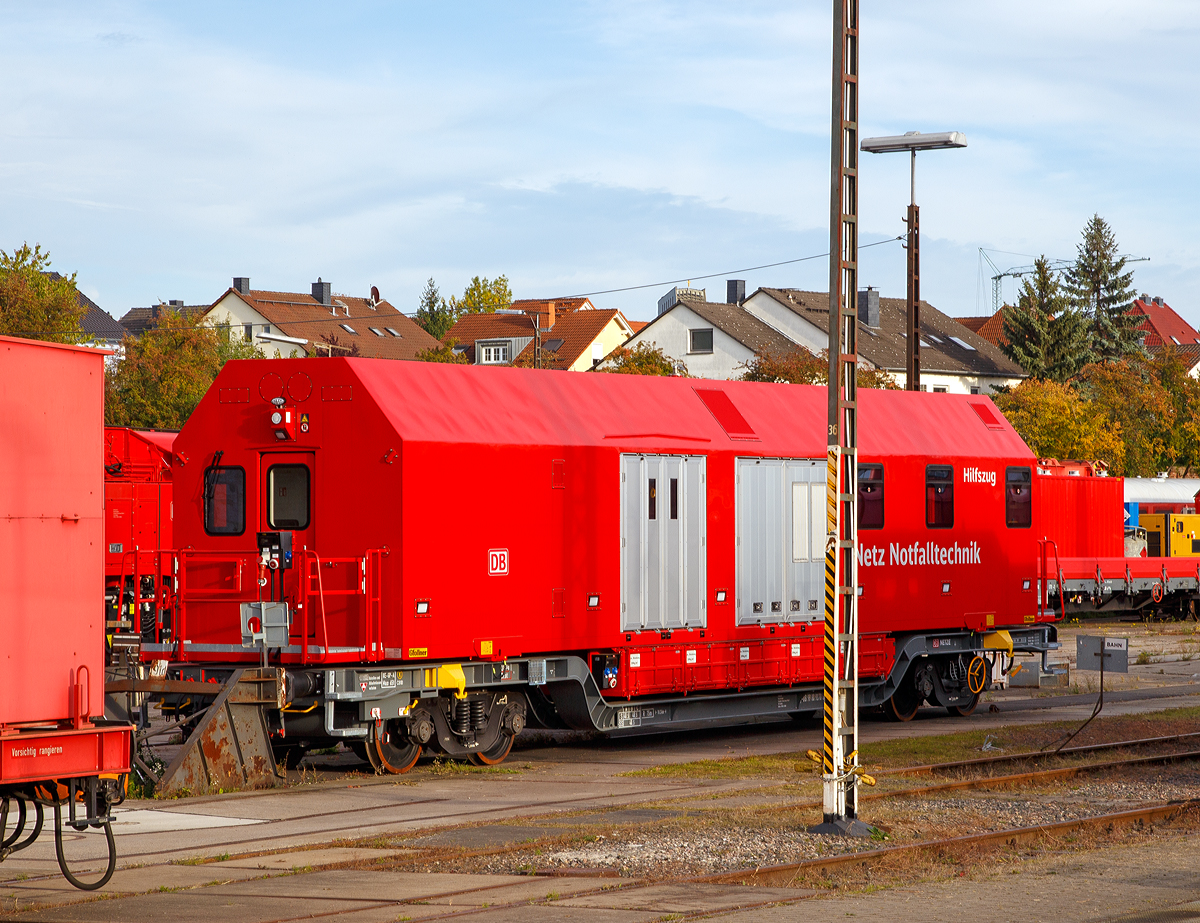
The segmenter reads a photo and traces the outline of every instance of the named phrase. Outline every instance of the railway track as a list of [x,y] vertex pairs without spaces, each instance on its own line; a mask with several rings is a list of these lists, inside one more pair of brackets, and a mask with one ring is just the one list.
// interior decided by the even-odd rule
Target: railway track
[[[620,885],[610,876],[593,888],[571,892],[572,898],[598,894],[619,885],[623,892],[661,885],[714,884],[793,887],[811,872],[878,868],[894,858],[923,853],[940,855],[987,845],[1016,846],[1064,837],[1087,829],[1123,829],[1141,824],[1158,824],[1189,812],[1200,812],[1200,797],[1064,821],[897,845],[776,865]],[[957,789],[992,787],[1062,778],[1082,773],[1200,758],[1200,750],[1190,750],[979,778],[947,780],[936,784],[863,795],[863,800],[912,797]],[[405,865],[423,858],[469,860],[526,852],[554,844],[560,837],[546,837],[539,840],[472,850],[451,850],[441,846],[412,852],[404,856]],[[1032,753],[890,770],[889,775],[924,774],[977,769],[1027,759],[1044,757],[1049,754]],[[1184,734],[1071,748],[1075,754],[1192,741],[1200,734]],[[506,903],[491,903],[486,907],[464,906],[422,919],[455,919],[508,907]],[[542,869],[535,874],[540,877],[592,877],[597,870]],[[501,886],[489,885],[456,892],[464,895],[481,893]],[[399,912],[407,905],[401,901],[380,901],[380,907],[395,906]],[[740,910],[779,902],[775,899],[741,905]],[[528,906],[529,900],[513,901],[512,908]],[[571,799],[564,799],[561,807],[572,810]],[[428,835],[440,828],[425,828],[420,835]],[[792,808],[808,808],[809,804],[792,804]],[[631,807],[639,803],[635,800],[622,806]],[[236,849],[236,837],[228,845]],[[354,867],[355,861],[339,864]],[[798,891],[797,900],[808,894]],[[339,863],[321,867],[337,868]],[[219,843],[208,848],[224,848]]]

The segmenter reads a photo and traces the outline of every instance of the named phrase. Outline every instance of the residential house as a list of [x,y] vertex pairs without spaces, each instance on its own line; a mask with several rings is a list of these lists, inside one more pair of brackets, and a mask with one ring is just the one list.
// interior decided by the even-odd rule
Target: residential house
[[[1200,334],[1190,325],[1159,296],[1152,297],[1144,293],[1133,301],[1129,313],[1141,317],[1139,343],[1153,356],[1170,345],[1186,365],[1192,377],[1200,377]],[[1002,326],[1004,307],[989,316],[956,318],[958,322],[999,347],[1005,345]]]
[[[761,288],[746,298],[739,280],[730,280],[727,303],[713,303],[702,299],[703,290],[675,290],[659,302],[662,313],[633,336],[627,346],[651,342],[695,377],[738,379],[754,355],[768,354],[781,355],[800,347],[816,355],[828,346],[828,294],[790,289]],[[996,386],[1016,384],[1025,374],[995,346],[922,301],[922,385],[925,390],[961,393],[990,393]],[[893,375],[902,387],[905,381],[905,299],[882,298],[875,290],[860,292],[859,355],[861,367],[882,369]]]
[[1002,347],[1008,342],[1003,334],[1003,308],[991,315],[954,318],[956,321],[998,347]]
[[518,364],[571,371],[587,371],[632,336],[633,329],[618,309],[596,309],[587,298],[572,299],[526,299],[514,301],[513,308],[486,313],[464,315],[443,338],[444,343],[451,344],[473,364]]
[[172,312],[186,316],[202,315],[209,309],[210,305],[185,305],[183,300],[172,299],[149,307],[133,307],[120,318],[120,325],[133,337],[141,336],[146,330],[156,327],[164,312]]
[[[1026,374],[996,346],[924,301],[920,303],[921,335],[921,390],[969,394],[991,394],[997,386],[1016,386]],[[862,366],[888,371],[902,388],[906,382],[906,299],[881,297],[874,289],[859,292],[858,352]],[[812,352],[827,348],[829,312],[827,293],[761,288],[743,302],[745,309]]]
[[670,306],[634,334],[625,344],[628,349],[644,342],[658,349],[692,377],[733,380],[744,375],[748,363],[758,354],[784,354],[796,348],[796,344],[779,331],[736,304],[715,303],[704,300],[704,291],[674,291]]
[[249,277],[234,277],[232,286],[205,310],[205,322],[227,327],[259,345],[267,355],[285,358],[306,355],[345,355],[356,348],[358,356],[370,358],[414,359],[420,351],[439,348],[441,344],[416,323],[379,296],[374,286],[369,297],[359,297],[331,293],[331,284],[318,279],[308,294],[251,289]]
[[1140,332],[1139,343],[1152,355],[1157,355],[1170,346],[1187,367],[1189,375],[1194,378],[1200,377],[1200,334],[1190,325],[1159,296],[1152,297],[1143,293],[1139,298],[1134,300],[1129,313],[1143,317],[1138,328]]

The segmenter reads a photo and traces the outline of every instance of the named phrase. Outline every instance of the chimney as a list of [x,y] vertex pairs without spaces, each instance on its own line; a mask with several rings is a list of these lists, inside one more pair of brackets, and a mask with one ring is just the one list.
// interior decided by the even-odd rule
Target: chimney
[[554,325],[556,320],[555,305],[556,305],[555,301],[549,301],[547,304],[547,329],[552,328]]
[[731,279],[727,281],[727,303],[741,305],[745,300],[745,281]]
[[233,277],[233,287],[236,292],[245,295],[250,293],[250,281],[249,277]]
[[161,301],[160,304],[156,304],[152,306],[150,310],[152,319],[159,319],[161,312]]
[[185,302],[181,299],[172,299],[168,301],[168,305],[174,307],[183,307]]
[[878,291],[869,286],[866,290],[858,292],[858,320],[871,328],[880,328],[880,303]]
[[1164,305],[1163,304],[1163,298],[1160,296],[1153,296],[1153,304],[1160,306]]
[[323,282],[319,276],[317,281],[312,284],[312,296],[322,305],[329,306],[331,303],[331,284]]

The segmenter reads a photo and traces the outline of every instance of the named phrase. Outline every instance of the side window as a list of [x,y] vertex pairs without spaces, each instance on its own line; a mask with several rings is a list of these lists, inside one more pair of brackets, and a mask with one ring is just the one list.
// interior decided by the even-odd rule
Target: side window
[[245,529],[245,473],[242,467],[208,467],[204,476],[204,522],[206,532],[211,535],[241,535]]
[[926,467],[926,525],[931,528],[952,528],[954,516],[953,505],[953,470],[952,466],[932,465]]
[[1032,518],[1031,469],[1027,467],[1008,467],[1006,471],[1005,490],[1005,507],[1006,527],[1030,527]]
[[282,464],[272,466],[268,471],[268,522],[271,529],[303,530],[309,526],[310,490],[310,472],[306,465]]
[[872,464],[858,465],[858,485],[857,514],[859,529],[878,529],[884,526],[884,470],[882,465]]
[[650,478],[648,486],[648,520],[657,520],[657,501],[656,478]]

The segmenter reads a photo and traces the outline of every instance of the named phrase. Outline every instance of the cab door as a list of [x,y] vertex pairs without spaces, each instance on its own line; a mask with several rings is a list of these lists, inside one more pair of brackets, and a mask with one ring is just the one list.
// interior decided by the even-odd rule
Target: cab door
[[[305,596],[300,590],[308,567],[308,553],[316,550],[314,509],[315,457],[312,452],[290,453],[262,453],[260,464],[260,478],[258,532],[291,533],[292,560],[290,569],[283,565],[278,573],[268,575],[272,599],[288,601],[293,607]],[[292,616],[292,633],[297,633],[303,623],[302,612]],[[308,634],[312,636],[315,627],[310,617]]]

